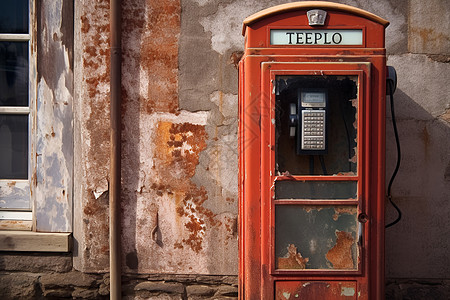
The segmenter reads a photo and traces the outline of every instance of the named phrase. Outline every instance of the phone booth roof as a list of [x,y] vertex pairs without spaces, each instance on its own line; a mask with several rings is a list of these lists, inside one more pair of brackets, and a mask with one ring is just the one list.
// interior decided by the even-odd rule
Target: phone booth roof
[[389,25],[388,21],[374,14],[364,10],[347,5],[329,2],[321,1],[306,1],[304,2],[298,2],[288,3],[268,8],[258,12],[246,18],[243,22],[243,28],[242,35],[245,36],[246,28],[251,25],[267,18],[277,15],[285,13],[299,10],[316,9],[323,9],[333,11],[337,11],[346,13],[362,17],[383,25],[385,28]]

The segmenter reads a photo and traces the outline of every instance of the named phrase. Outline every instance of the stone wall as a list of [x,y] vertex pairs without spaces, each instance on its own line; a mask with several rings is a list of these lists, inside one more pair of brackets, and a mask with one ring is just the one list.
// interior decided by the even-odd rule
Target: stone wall
[[[109,299],[109,273],[85,273],[77,271],[72,268],[72,254],[32,254],[3,253],[0,257],[0,299],[14,299]],[[237,299],[237,276],[179,275],[159,275],[155,274],[149,275],[123,274],[122,279],[122,299]]]

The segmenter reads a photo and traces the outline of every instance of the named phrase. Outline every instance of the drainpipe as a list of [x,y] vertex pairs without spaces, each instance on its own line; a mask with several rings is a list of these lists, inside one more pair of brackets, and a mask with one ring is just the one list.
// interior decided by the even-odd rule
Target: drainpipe
[[121,180],[121,0],[110,0],[110,98],[110,141],[111,145],[110,160],[110,176],[109,197],[110,213],[109,224],[110,230],[109,234],[110,246],[110,299],[121,299],[121,220],[120,213],[121,207],[120,202]]

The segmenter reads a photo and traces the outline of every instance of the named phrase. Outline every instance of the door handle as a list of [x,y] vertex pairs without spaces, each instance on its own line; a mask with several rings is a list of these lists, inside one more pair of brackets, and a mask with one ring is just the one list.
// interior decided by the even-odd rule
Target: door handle
[[363,239],[364,225],[369,219],[368,215],[364,213],[360,213],[358,216],[358,245],[361,246],[362,246],[363,242]]

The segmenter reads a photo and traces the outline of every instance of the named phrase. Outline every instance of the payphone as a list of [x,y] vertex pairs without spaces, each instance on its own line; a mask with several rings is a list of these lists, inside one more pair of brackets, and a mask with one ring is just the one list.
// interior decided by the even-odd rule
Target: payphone
[[[290,103],[291,109],[294,114],[290,119],[300,119],[299,130],[297,137],[297,153],[300,154],[305,153],[326,154],[327,145],[326,140],[327,111],[327,94],[326,89],[299,89],[297,105]],[[299,108],[299,115],[296,115],[297,107]]]
[[366,11],[345,5],[319,1],[307,1],[280,5],[261,11],[244,20],[245,51],[239,65],[239,109],[240,247],[239,294],[241,299],[382,299],[384,291],[384,259],[385,121],[386,79],[387,73],[384,37],[387,21]]

